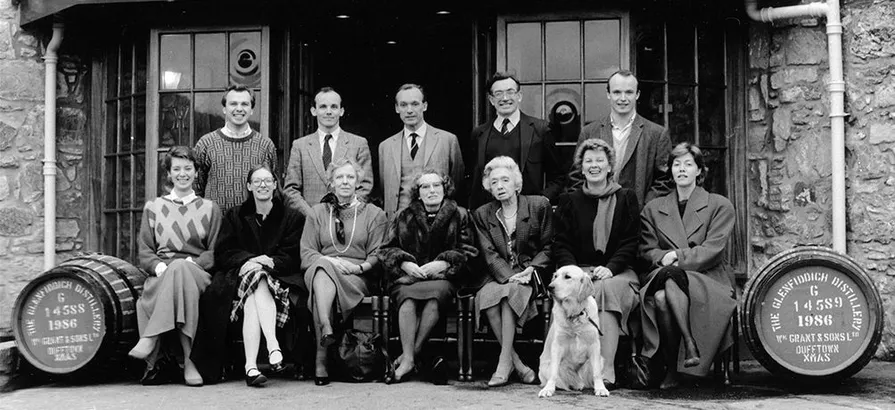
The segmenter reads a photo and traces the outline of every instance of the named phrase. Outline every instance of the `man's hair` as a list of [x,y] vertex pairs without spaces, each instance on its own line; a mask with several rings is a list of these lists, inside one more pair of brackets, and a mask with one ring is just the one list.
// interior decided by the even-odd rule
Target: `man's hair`
[[486,85],[486,91],[489,95],[491,92],[491,88],[496,82],[508,79],[512,79],[516,85],[516,91],[519,91],[520,83],[516,76],[514,72],[496,72],[489,80]]
[[639,80],[633,72],[629,70],[625,69],[621,69],[616,71],[610,75],[607,79],[607,83],[606,87],[608,92],[612,91],[610,89],[609,82],[613,77],[617,75],[623,77],[633,77],[637,83],[637,88],[636,86],[635,91],[639,91]]
[[221,100],[221,105],[226,107],[227,99],[227,95],[231,92],[246,92],[250,95],[251,101],[251,107],[254,108],[256,102],[254,94],[251,89],[241,84],[233,84],[228,87],[223,94]]
[[341,96],[336,92],[334,88],[327,86],[324,87],[320,88],[314,97],[314,105],[315,107],[317,103],[317,99],[321,94],[330,93],[334,93],[339,96],[341,100]]
[[192,148],[185,146],[174,146],[167,152],[163,159],[163,166],[166,171],[169,172],[171,171],[172,162],[173,158],[178,158],[187,160],[193,163],[194,168],[197,164],[196,156]]
[[411,83],[406,83],[399,87],[396,93],[395,100],[397,105],[397,95],[402,91],[413,89],[418,89],[422,95],[422,102],[427,102],[426,94],[422,86],[417,84]]

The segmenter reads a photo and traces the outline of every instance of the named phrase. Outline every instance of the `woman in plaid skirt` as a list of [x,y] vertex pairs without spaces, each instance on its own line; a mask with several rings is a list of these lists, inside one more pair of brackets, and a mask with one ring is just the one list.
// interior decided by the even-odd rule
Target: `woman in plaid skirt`
[[203,345],[200,369],[219,373],[223,364],[220,358],[227,357],[225,338],[227,325],[242,320],[242,333],[245,356],[245,381],[248,386],[262,386],[268,379],[257,369],[257,357],[263,333],[271,371],[276,372],[283,370],[283,356],[276,335],[276,329],[283,326],[289,318],[290,302],[289,295],[291,286],[302,282],[299,266],[299,248],[303,219],[297,211],[285,206],[277,190],[277,180],[268,167],[262,165],[251,169],[246,181],[249,197],[244,203],[229,210],[224,218],[215,257],[217,272],[203,305],[209,315],[201,318],[208,323],[203,327],[214,335],[206,339],[218,348]]

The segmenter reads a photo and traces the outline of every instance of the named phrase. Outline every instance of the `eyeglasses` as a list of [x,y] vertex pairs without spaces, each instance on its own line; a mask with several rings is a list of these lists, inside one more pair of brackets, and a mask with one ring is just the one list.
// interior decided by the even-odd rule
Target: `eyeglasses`
[[268,185],[273,185],[276,181],[272,178],[267,178],[263,179],[254,179],[250,182],[255,186]]
[[510,89],[506,90],[502,90],[490,92],[492,96],[499,99],[504,97],[505,96],[509,98],[513,98],[518,92],[517,90],[513,89]]

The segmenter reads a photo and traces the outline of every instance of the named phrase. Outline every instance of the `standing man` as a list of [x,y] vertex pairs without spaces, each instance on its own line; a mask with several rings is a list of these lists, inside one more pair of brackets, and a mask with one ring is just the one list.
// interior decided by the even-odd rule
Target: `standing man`
[[403,130],[382,142],[378,147],[379,159],[380,183],[382,188],[384,209],[390,218],[409,205],[412,199],[410,194],[416,174],[425,169],[435,169],[444,175],[448,175],[457,183],[461,183],[464,173],[464,165],[457,137],[451,133],[427,124],[424,119],[424,114],[427,109],[427,101],[423,88],[415,84],[404,84],[399,89],[395,98],[395,110],[404,124]]
[[[671,141],[667,129],[636,114],[636,102],[639,97],[638,80],[632,72],[627,70],[620,70],[610,75],[607,86],[607,96],[610,101],[611,110],[609,115],[584,127],[579,135],[578,144],[589,138],[599,138],[614,147],[616,162],[612,168],[620,185],[634,190],[641,208],[650,200],[670,192],[671,180],[667,162],[671,149]],[[580,184],[583,179],[582,174],[572,175],[573,184]]]
[[509,156],[515,160],[522,172],[523,180],[521,194],[529,195],[534,194],[543,195],[555,203],[564,186],[566,170],[562,166],[555,149],[553,132],[550,124],[546,121],[529,116],[521,112],[519,106],[523,97],[518,80],[511,73],[496,73],[487,84],[490,102],[495,108],[498,117],[492,122],[482,124],[473,129],[471,136],[474,142],[476,163],[472,181],[472,193],[469,209],[474,209],[491,199],[482,186],[483,167],[495,156]]
[[316,204],[329,192],[326,171],[330,164],[337,159],[345,157],[355,160],[364,170],[356,192],[358,197],[365,198],[370,194],[373,186],[373,179],[371,153],[366,139],[343,130],[339,126],[340,118],[345,114],[345,110],[341,105],[341,96],[330,87],[323,87],[315,96],[315,104],[310,111],[312,116],[316,117],[318,125],[317,131],[294,141],[291,151],[284,188],[284,193],[287,197],[291,206],[299,210],[306,216],[311,215],[311,207]]
[[247,174],[254,166],[264,164],[274,173],[277,160],[275,144],[270,139],[251,129],[249,122],[255,103],[255,98],[251,90],[243,85],[231,85],[224,93],[221,100],[225,122],[224,126],[201,137],[194,148],[199,173],[196,182],[196,195],[216,202],[223,212],[245,200],[247,194],[245,180]]

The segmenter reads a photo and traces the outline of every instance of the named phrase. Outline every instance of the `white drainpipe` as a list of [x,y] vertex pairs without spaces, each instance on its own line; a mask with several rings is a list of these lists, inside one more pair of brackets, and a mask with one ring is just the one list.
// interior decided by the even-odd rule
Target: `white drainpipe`
[[44,271],[50,270],[55,265],[56,219],[56,186],[55,182],[57,170],[56,163],[56,76],[58,57],[58,51],[63,38],[64,24],[54,22],[52,38],[47,46],[44,58],[45,68],[45,109],[43,174],[44,178]]
[[843,77],[842,42],[842,27],[838,0],[775,8],[757,9],[757,0],[744,0],[746,12],[753,20],[763,22],[772,22],[776,20],[805,17],[826,17],[830,79],[828,86],[830,97],[831,143],[832,188],[833,251],[846,254],[846,197],[845,174],[845,130],[844,121],[845,117],[844,106],[845,83]]

